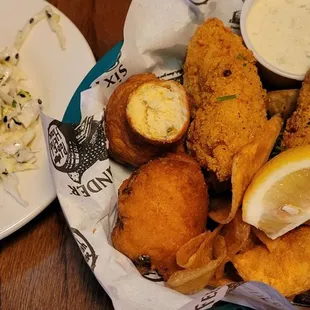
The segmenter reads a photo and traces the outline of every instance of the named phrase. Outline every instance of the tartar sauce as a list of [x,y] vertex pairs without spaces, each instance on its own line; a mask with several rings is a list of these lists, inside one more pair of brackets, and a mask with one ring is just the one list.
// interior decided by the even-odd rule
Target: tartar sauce
[[255,0],[248,14],[246,22],[247,32],[252,45],[256,52],[266,61],[270,64],[285,72],[297,75],[303,75],[310,67],[310,0]]

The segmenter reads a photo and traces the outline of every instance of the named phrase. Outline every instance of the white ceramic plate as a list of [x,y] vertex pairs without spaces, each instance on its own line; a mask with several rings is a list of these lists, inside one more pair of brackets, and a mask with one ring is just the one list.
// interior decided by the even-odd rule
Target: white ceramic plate
[[[28,85],[43,102],[44,112],[53,117],[61,119],[68,104],[74,92],[83,78],[96,62],[89,46],[84,37],[70,20],[55,8],[53,7],[54,11],[62,17],[60,22],[67,40],[67,48],[64,52],[60,47],[56,35],[50,29],[46,20],[41,21],[33,30],[27,39],[20,53],[20,67],[28,76]],[[52,179],[50,175],[45,147],[43,133],[37,139],[37,147],[41,149],[39,160],[40,170],[19,173],[20,191],[24,199],[28,202],[30,206],[24,207],[16,202],[10,195],[5,193],[0,183],[0,239],[4,238],[27,223],[37,215],[55,199],[56,195]],[[47,3],[41,0],[12,0],[8,1],[0,0],[0,48],[12,45],[18,30],[22,28],[26,21],[43,8]]]

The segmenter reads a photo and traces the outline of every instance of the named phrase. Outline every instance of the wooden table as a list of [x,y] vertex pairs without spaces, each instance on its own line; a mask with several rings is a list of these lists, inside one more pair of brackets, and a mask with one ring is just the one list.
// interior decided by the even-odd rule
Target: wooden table
[[[113,309],[110,299],[98,283],[85,262],[69,230],[58,202],[54,201],[45,211],[23,228],[0,242],[0,310],[68,309],[79,310]],[[76,24],[88,41],[96,57],[100,58],[115,44],[121,40],[124,21],[131,0],[50,0],[50,2],[60,9]]]

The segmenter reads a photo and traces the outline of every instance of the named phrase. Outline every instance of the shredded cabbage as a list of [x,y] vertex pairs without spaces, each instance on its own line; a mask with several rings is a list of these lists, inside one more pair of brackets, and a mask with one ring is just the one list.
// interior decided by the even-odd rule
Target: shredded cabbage
[[9,193],[20,203],[26,207],[27,203],[21,196],[18,189],[18,180],[14,172],[37,169],[36,163],[37,159],[36,155],[37,151],[32,150],[31,146],[31,142],[35,139],[36,135],[39,113],[43,101],[38,98],[33,98],[32,94],[23,86],[22,82],[26,79],[26,75],[17,67],[19,59],[19,53],[23,44],[30,32],[37,23],[46,18],[52,31],[55,32],[59,40],[61,48],[65,49],[66,41],[59,23],[60,17],[53,12],[50,6],[45,6],[45,8],[28,20],[23,29],[18,32],[14,46],[11,48],[6,47],[0,54],[0,178],[3,182],[4,189]]

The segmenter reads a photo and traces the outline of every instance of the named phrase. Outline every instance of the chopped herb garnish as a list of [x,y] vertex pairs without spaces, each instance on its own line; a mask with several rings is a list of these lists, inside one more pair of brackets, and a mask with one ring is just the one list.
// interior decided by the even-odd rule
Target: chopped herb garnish
[[4,175],[8,175],[8,172],[6,168],[4,172],[1,173]]
[[169,127],[167,130],[167,133],[170,133],[173,129],[173,127]]
[[12,105],[15,109],[16,108],[17,102],[18,101],[14,100],[12,101]]
[[19,58],[19,53],[16,53],[15,55],[15,59],[18,60]]
[[42,105],[40,104],[42,104],[42,100],[40,99],[38,99],[38,104]]
[[237,55],[237,59],[242,60],[246,60],[246,59],[243,55],[239,54]]
[[234,99],[236,98],[236,95],[227,95],[229,96],[224,96],[216,98],[217,101],[224,101]]
[[31,24],[34,22],[34,18],[31,18],[29,21],[30,25]]
[[10,60],[10,56],[7,56],[5,59],[5,61],[9,61]]
[[248,65],[245,63],[243,63],[243,67],[246,67]]
[[7,121],[7,116],[4,116],[3,121],[5,124]]
[[51,18],[53,16],[47,11],[45,11],[48,18]]

